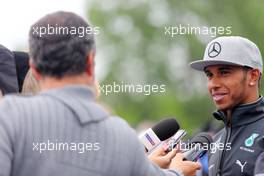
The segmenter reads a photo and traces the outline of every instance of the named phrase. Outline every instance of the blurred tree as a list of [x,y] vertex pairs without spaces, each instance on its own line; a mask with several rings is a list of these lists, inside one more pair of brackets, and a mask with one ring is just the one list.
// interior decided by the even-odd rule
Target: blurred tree
[[150,1],[142,0],[132,0],[124,1],[120,0],[110,1],[101,1],[91,0],[88,5],[87,14],[92,24],[100,27],[100,35],[97,36],[98,49],[97,64],[99,71],[98,75],[101,85],[117,83],[142,84],[166,84],[166,93],[154,93],[150,95],[146,95],[134,93],[122,93],[106,95],[102,94],[102,99],[109,104],[112,109],[119,115],[128,120],[131,125],[136,125],[143,120],[157,120],[167,116],[175,116],[183,128],[187,129],[190,132],[194,132],[206,121],[211,118],[211,112],[215,109],[207,93],[205,76],[203,74],[193,70],[187,65],[191,60],[202,59],[205,46],[209,41],[213,39],[213,35],[176,35],[173,37],[165,34],[165,27],[183,25],[187,26],[202,27],[221,26],[226,27],[231,26],[232,35],[240,35],[248,38],[252,40],[259,46],[262,51],[264,50],[264,23],[261,22],[264,17],[264,1],[258,0],[247,1],[235,0],[224,0],[220,1],[214,0],[202,0],[198,1],[190,0],[170,0],[166,1],[160,0],[154,0]]

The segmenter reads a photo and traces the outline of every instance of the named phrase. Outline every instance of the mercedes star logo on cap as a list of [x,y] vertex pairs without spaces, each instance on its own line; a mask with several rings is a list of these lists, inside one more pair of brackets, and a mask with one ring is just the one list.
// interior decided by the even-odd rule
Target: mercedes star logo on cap
[[209,47],[208,52],[208,56],[212,58],[218,56],[220,54],[221,50],[221,45],[217,42],[213,42]]

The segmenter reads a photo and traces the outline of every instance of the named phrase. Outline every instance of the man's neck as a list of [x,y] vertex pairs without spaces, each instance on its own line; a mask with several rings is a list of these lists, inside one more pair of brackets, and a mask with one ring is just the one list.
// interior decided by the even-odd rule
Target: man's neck
[[257,93],[255,96],[253,96],[249,102],[240,104],[236,106],[231,109],[228,109],[223,111],[227,118],[228,122],[228,124],[232,124],[229,122],[231,122],[232,114],[235,107],[242,105],[247,105],[252,104],[258,101],[260,97]]
[[39,81],[40,87],[42,91],[52,89],[61,88],[66,86],[75,85],[81,85],[92,86],[93,82],[93,79],[88,77],[84,74],[80,75],[74,76],[66,76],[62,78],[48,77],[44,77]]

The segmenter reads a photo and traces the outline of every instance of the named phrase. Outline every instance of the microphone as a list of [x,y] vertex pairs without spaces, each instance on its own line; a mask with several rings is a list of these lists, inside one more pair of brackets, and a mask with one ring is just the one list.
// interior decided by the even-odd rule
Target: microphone
[[173,150],[176,146],[187,133],[185,130],[179,129],[181,130],[176,131],[178,132],[173,136],[171,138],[167,143],[168,145],[168,147],[166,151],[167,153]]
[[150,152],[151,151],[155,148],[163,141],[169,138],[175,134],[179,129],[180,128],[178,122],[173,118],[168,118],[161,121],[151,128],[150,128],[144,132],[139,136],[139,139],[145,147],[146,152]]
[[259,146],[260,147],[264,149],[264,136],[260,137],[262,138],[257,139],[257,143]]
[[198,134],[192,138],[189,144],[190,146],[191,144],[191,149],[183,153],[184,157],[184,160],[195,161],[196,161],[204,155],[210,147],[210,145],[212,142],[213,141],[211,136],[207,133],[200,133]]

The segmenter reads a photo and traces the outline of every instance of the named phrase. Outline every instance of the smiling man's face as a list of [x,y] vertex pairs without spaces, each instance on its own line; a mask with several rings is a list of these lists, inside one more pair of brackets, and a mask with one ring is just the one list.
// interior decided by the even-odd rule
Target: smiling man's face
[[245,68],[238,66],[220,65],[217,65],[213,66],[209,66],[205,68],[205,72],[207,76],[208,80],[207,84],[208,90],[217,108],[218,109],[224,111],[229,110],[238,105],[243,104],[250,103],[253,91],[249,89],[248,69],[247,71]]

